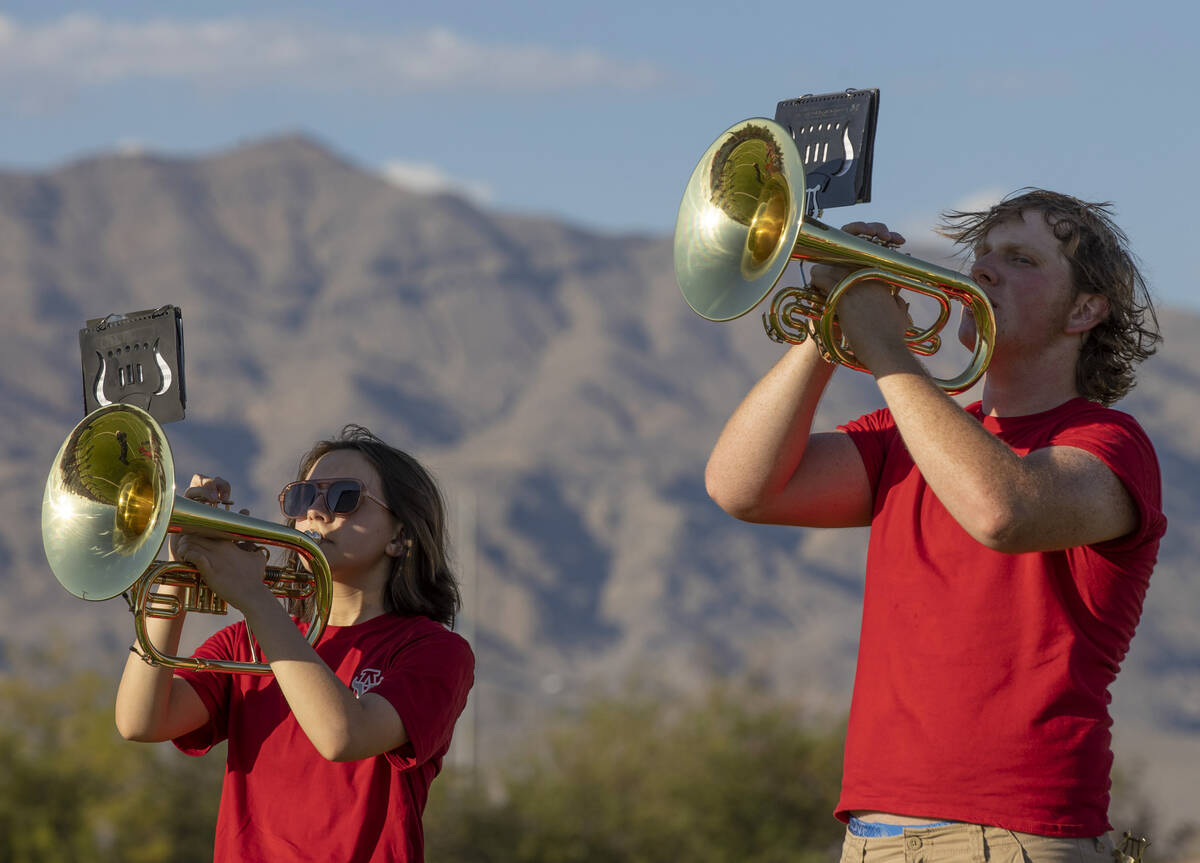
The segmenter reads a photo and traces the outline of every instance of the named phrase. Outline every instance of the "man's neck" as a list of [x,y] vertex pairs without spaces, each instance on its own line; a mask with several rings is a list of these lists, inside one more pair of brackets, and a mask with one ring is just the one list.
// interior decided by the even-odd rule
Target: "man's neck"
[[993,383],[990,379],[985,381],[982,399],[982,411],[985,416],[1002,417],[1028,416],[1050,410],[1079,396],[1073,386],[1069,388],[1040,388],[1035,393],[1018,386],[1005,386],[999,383]]
[[988,369],[984,383],[982,398],[983,414],[990,416],[1027,416],[1052,409],[1078,396],[1075,378],[1075,367],[1079,352],[1075,350],[1054,355],[1007,357],[996,357]]

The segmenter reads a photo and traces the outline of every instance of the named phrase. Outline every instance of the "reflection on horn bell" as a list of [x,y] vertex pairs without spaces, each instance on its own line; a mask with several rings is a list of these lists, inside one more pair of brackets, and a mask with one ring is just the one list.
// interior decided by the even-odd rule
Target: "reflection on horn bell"
[[[86,600],[105,600],[124,593],[130,605],[142,654],[161,666],[231,672],[271,673],[267,663],[205,660],[160,654],[146,634],[146,617],[173,617],[185,611],[225,613],[225,603],[213,594],[193,567],[183,562],[154,561],[168,533],[185,532],[290,549],[304,559],[308,567],[267,567],[265,581],[278,598],[311,599],[306,638],[314,646],[325,628],[332,598],[332,580],[328,564],[313,538],[278,524],[222,510],[175,495],[173,458],[161,427],[148,412],[129,404],[112,404],[92,412],[71,432],[59,451],[46,482],[42,511],[42,538],[47,560],[56,578],[71,594]],[[154,587],[163,583],[184,588],[180,597],[155,593]]]
[[949,319],[950,301],[962,303],[974,317],[977,337],[969,366],[955,378],[934,380],[949,393],[961,392],[979,380],[992,356],[995,325],[990,303],[975,283],[961,274],[912,257],[872,241],[833,228],[804,215],[805,175],[801,156],[786,129],[771,120],[755,118],[731,126],[708,148],[691,175],[679,210],[674,238],[674,262],[677,281],[687,303],[701,316],[714,321],[728,321],[750,312],[771,292],[791,260],[848,267],[854,271],[825,297],[810,289],[786,288],[777,294],[764,321],[772,338],[798,344],[811,335],[827,355],[843,365],[865,371],[836,328],[836,306],[844,291],[866,279],[881,279],[897,290],[908,290],[933,298],[940,308],[936,322],[922,330],[911,326],[905,336],[911,352],[929,356],[940,347],[940,333]]
[[105,600],[124,592],[133,581],[132,570],[139,573],[151,564],[166,534],[168,522],[163,516],[163,502],[174,494],[174,465],[160,427],[152,418],[146,423],[139,408],[117,406],[94,411],[72,431],[60,450],[46,483],[42,517],[43,541],[49,563],[59,581],[72,595],[89,600]]

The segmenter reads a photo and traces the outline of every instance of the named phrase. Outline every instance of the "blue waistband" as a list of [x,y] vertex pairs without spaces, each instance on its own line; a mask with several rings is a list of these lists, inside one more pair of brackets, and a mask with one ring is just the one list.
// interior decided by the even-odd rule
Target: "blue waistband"
[[906,829],[914,829],[918,830],[950,825],[956,823],[952,821],[944,821],[915,824],[895,824],[883,822],[870,822],[851,816],[848,826],[849,832],[853,835],[860,837],[891,837],[902,836]]

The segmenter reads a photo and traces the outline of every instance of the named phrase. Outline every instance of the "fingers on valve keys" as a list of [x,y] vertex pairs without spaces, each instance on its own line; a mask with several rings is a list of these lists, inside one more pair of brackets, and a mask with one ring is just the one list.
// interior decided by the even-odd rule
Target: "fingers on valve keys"
[[228,481],[218,476],[211,477],[203,474],[195,474],[184,494],[186,498],[215,506],[223,505],[227,508],[233,504],[231,497],[231,487]]
[[[866,222],[856,221],[844,225],[842,231],[866,239],[885,247],[896,247],[906,243],[903,235],[889,229],[886,224],[879,222]],[[855,268],[824,264],[815,264],[810,268],[809,284],[827,296],[839,283],[853,272]]]
[[[214,506],[224,506],[227,511],[233,506],[234,502],[231,498],[231,486],[228,481],[218,476],[211,477],[203,474],[194,474],[188,489],[183,493],[186,498]],[[246,551],[269,553],[267,549],[250,541],[241,540],[234,543],[240,548]],[[241,515],[249,516],[250,510],[243,508],[238,511]]]
[[886,246],[892,247],[901,245],[905,243],[905,238],[900,234],[889,229],[886,224],[879,222],[856,222],[845,224],[842,229],[846,233],[865,238]]

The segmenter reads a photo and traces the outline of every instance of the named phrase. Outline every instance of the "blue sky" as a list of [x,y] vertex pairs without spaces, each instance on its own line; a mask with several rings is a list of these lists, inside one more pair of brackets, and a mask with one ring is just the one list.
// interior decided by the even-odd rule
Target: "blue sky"
[[778,100],[853,87],[881,89],[872,203],[826,213],[827,220],[882,219],[914,238],[925,237],[941,209],[989,200],[1024,185],[1045,186],[1094,200],[1110,200],[1162,303],[1200,311],[1180,242],[1200,185],[1196,83],[1200,80],[1192,6],[1180,2],[834,3],[741,2],[722,4],[609,0],[605,3],[359,2],[340,5],[265,0],[255,4],[114,2],[87,4],[0,1],[0,168],[37,172],[89,153],[127,148],[197,155],[276,133],[304,131],[364,167],[422,187],[450,186],[491,208],[550,214],[601,230],[672,231],[683,186],[700,154],[723,129],[748,116],[772,116]]

